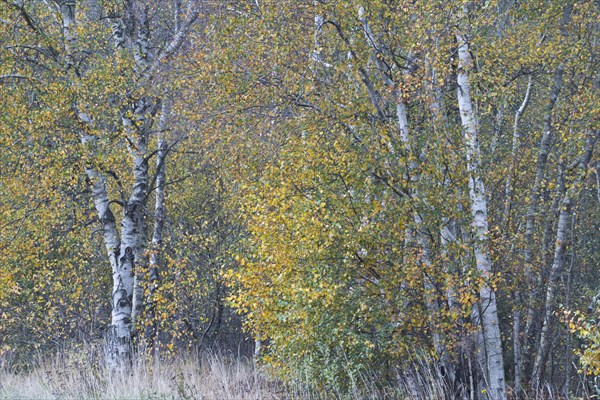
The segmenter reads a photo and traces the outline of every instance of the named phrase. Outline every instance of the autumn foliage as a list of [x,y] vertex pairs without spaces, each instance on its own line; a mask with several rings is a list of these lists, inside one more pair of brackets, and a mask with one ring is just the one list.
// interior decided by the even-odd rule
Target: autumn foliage
[[0,358],[10,356],[15,367],[27,367],[31,351],[51,352],[68,345],[106,344],[108,370],[125,372],[133,357],[164,356],[216,346],[251,354],[254,341],[257,360],[270,377],[349,392],[368,376],[386,384],[413,382],[420,360],[427,359],[449,395],[483,393],[493,400],[528,395],[588,396],[594,388],[590,377],[600,372],[597,315],[600,255],[600,187],[598,151],[600,99],[598,2],[591,1],[292,1],[4,1],[0,1],[0,306]]

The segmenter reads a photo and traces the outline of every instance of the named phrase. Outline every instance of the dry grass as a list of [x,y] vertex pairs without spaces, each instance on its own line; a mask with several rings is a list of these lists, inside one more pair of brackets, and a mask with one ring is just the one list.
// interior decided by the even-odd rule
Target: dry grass
[[[64,351],[52,358],[40,357],[32,364],[37,366],[24,372],[14,373],[0,366],[0,399],[195,399],[235,400],[242,399],[264,400],[271,399],[283,400],[292,399],[313,400],[330,399],[359,400],[374,399],[441,399],[438,387],[430,386],[434,389],[423,390],[428,383],[423,381],[416,387],[410,387],[402,380],[393,386],[380,386],[375,375],[365,374],[358,378],[357,386],[343,393],[334,388],[316,390],[309,385],[300,383],[288,384],[273,381],[250,360],[243,358],[211,353],[200,356],[192,355],[176,357],[158,362],[140,359],[135,362],[130,375],[125,377],[112,375],[102,366],[102,351],[86,349]],[[415,390],[421,392],[414,398]]]
[[[135,361],[131,373],[126,377],[111,375],[102,365],[102,351],[98,348],[88,350],[74,350],[64,351],[52,358],[40,357],[29,364],[37,366],[24,372],[15,373],[2,366],[7,360],[0,356],[0,399],[195,399],[236,400],[240,399],[267,400],[283,400],[294,399],[311,400],[332,399],[355,400],[378,399],[401,400],[424,400],[467,399],[472,395],[467,388],[451,393],[437,374],[438,369],[424,358],[413,360],[411,369],[398,374],[394,382],[380,383],[376,374],[365,373],[358,377],[356,384],[342,392],[336,388],[323,388],[317,390],[309,385],[300,383],[286,384],[272,380],[249,359],[214,353],[181,356],[159,361],[140,358]],[[557,399],[562,398],[549,387],[541,394],[530,398]],[[581,398],[590,398],[585,393]]]
[[27,372],[16,374],[0,370],[0,399],[213,399],[217,400],[232,399],[280,399],[280,386],[268,381],[248,360],[211,354],[200,357],[192,356],[176,358],[172,360],[150,363],[142,361],[136,362],[129,376],[112,376],[94,360],[96,357],[70,352],[39,362],[37,367]]
[[71,350],[60,352],[54,358],[40,357],[31,364],[36,366],[16,374],[0,366],[0,399],[206,399],[225,400],[229,399],[278,400],[298,399],[307,400],[335,399],[352,400],[380,399],[401,400],[409,399],[424,400],[462,399],[469,397],[467,391],[453,396],[436,373],[437,369],[425,360],[413,361],[413,368],[398,375],[394,382],[381,383],[377,374],[367,372],[356,378],[355,385],[342,391],[337,388],[322,388],[318,390],[308,384],[296,383],[285,384],[269,379],[268,375],[249,359],[214,353],[180,356],[158,361],[139,358],[135,361],[130,374],[126,376],[112,375],[103,367],[103,353],[100,348],[92,349],[88,348],[84,350]]

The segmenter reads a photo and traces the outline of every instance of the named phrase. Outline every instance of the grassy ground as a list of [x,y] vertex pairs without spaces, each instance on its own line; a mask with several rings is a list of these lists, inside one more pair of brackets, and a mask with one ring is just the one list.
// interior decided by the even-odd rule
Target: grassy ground
[[16,374],[5,370],[0,370],[0,399],[219,399],[276,399],[283,398],[280,386],[268,381],[254,366],[251,361],[216,355],[181,357],[169,361],[155,362],[136,362],[131,375],[126,377],[112,376],[86,355],[80,355],[72,353],[60,355],[52,359],[39,362],[39,366],[29,371]]
[[[272,380],[251,360],[241,357],[211,353],[200,356],[192,355],[174,357],[167,360],[153,361],[139,359],[134,363],[130,376],[111,376],[103,366],[101,352],[87,350],[66,350],[52,358],[39,358],[30,362],[35,367],[16,373],[3,366],[0,358],[0,399],[157,399],[240,400],[244,399],[263,400],[281,400],[296,399],[309,400],[332,399],[355,400],[407,400],[441,400],[446,398],[467,399],[474,393],[458,393],[454,396],[444,397],[443,384],[436,376],[432,367],[426,363],[415,366],[421,372],[402,376],[392,385],[382,385],[367,375],[360,377],[359,388],[342,394],[335,390],[316,390],[302,384],[285,384]],[[551,399],[562,398],[549,392],[538,398]],[[590,398],[586,396],[577,398]]]
[[50,358],[40,358],[32,363],[36,367],[16,373],[0,366],[0,399],[189,399],[205,399],[226,400],[251,399],[255,400],[288,399],[316,400],[321,399],[375,400],[384,399],[442,399],[437,388],[428,385],[433,391],[420,386],[418,390],[419,395],[415,397],[415,391],[404,385],[382,387],[367,375],[361,378],[360,389],[351,390],[343,395],[335,390],[316,391],[303,384],[284,384],[270,379],[252,361],[242,357],[227,356],[216,353],[201,355],[181,356],[159,362],[138,360],[134,363],[131,374],[125,377],[110,375],[102,366],[100,352],[69,350]]

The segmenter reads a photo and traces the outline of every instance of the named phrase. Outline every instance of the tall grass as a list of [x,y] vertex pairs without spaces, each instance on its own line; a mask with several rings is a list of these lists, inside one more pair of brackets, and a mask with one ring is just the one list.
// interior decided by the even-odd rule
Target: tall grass
[[[59,352],[53,357],[39,356],[30,363],[34,367],[18,370],[11,368],[6,360],[0,360],[0,399],[200,399],[230,400],[246,399],[261,400],[274,399],[281,400],[294,399],[311,400],[332,399],[355,400],[377,400],[381,399],[398,400],[437,400],[478,398],[466,388],[448,388],[439,374],[439,370],[432,361],[425,358],[413,360],[410,370],[397,372],[397,377],[390,382],[380,382],[381,377],[368,371],[359,375],[352,386],[343,390],[335,387],[324,387],[316,388],[309,382],[282,382],[271,379],[264,368],[257,367],[253,361],[246,358],[219,352],[180,355],[161,360],[137,357],[128,376],[111,375],[103,365],[103,352],[100,346],[95,349],[70,349]],[[560,395],[548,388],[544,392],[527,399],[561,399]],[[582,398],[590,398],[584,394]]]
[[213,399],[217,400],[236,399],[301,399],[305,400],[338,399],[358,400],[367,399],[443,399],[443,388],[436,383],[434,375],[419,375],[418,379],[405,377],[392,384],[378,382],[375,374],[363,373],[349,390],[342,391],[334,387],[317,389],[307,382],[282,383],[269,378],[264,369],[257,367],[253,361],[243,357],[213,352],[200,355],[188,354],[161,360],[152,360],[141,357],[135,359],[130,375],[125,376],[111,375],[103,365],[102,349],[71,349],[58,352],[54,357],[40,356],[31,362],[33,367],[17,372],[5,366],[0,368],[0,399]]
[[111,375],[100,363],[95,354],[86,354],[73,351],[64,351],[51,358],[43,358],[36,362],[37,366],[25,372],[15,373],[4,369],[0,371],[0,399],[219,399],[277,399],[280,385],[268,381],[249,360],[213,353],[200,356],[190,355],[174,357],[167,360],[151,361],[140,358],[135,361],[130,374],[126,376]]

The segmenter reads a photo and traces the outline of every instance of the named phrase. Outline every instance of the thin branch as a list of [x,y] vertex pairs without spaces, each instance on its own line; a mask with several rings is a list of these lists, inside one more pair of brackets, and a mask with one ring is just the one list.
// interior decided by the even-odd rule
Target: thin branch
[[[362,66],[358,66],[358,70],[361,76],[361,80],[366,87],[370,98],[372,103],[376,110],[378,115],[381,120],[386,120],[386,116],[381,107],[379,103],[378,97],[375,89],[370,79],[368,72]],[[340,26],[335,22],[331,20],[328,20],[323,23],[323,25],[330,24],[334,26],[339,36],[343,40],[347,47],[353,59],[358,59],[354,51],[348,38],[344,35]]]
[[4,81],[15,80],[25,80],[32,81],[36,80],[35,78],[18,74],[7,74],[5,75],[0,75],[0,84],[4,83]]
[[191,0],[188,4],[188,11],[187,9],[188,16],[174,37],[172,41],[168,44],[166,48],[157,55],[154,61],[142,74],[140,82],[151,80],[153,75],[161,64],[173,56],[180,48],[191,26],[198,19],[199,12],[197,4],[197,0]]

